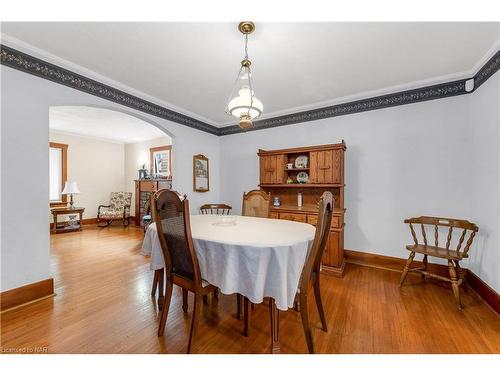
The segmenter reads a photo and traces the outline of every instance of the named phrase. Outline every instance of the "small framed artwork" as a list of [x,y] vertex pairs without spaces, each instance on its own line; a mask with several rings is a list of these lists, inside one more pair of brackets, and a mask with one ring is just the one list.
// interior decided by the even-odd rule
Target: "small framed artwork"
[[208,158],[203,155],[199,154],[193,156],[193,187],[194,191],[199,192],[205,192],[209,191],[209,162]]
[[171,163],[171,151],[172,145],[164,146],[150,148],[150,173],[152,177],[157,178],[169,178],[172,176]]

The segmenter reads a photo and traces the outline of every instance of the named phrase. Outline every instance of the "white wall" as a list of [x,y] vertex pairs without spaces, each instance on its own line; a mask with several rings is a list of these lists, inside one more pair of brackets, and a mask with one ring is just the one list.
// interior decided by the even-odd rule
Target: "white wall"
[[[173,171],[175,171],[174,188],[181,192],[187,193],[193,212],[204,202],[218,201],[220,184],[220,139],[212,135],[130,109],[108,101],[1,65],[1,126],[2,130],[1,143],[1,208],[1,270],[0,287],[2,291],[11,289],[50,277],[49,254],[48,177],[49,107],[59,105],[86,105],[118,110],[138,117],[157,126],[173,137]],[[204,154],[210,159],[211,175],[210,193],[196,193],[192,191],[192,156],[200,153]]]
[[469,268],[484,281],[500,293],[500,223],[499,219],[500,203],[499,197],[500,191],[500,154],[499,150],[500,138],[500,73],[498,72],[471,95],[471,127],[472,131],[471,146],[474,151],[471,169],[466,172],[466,177],[471,179],[473,183],[473,188],[470,195],[471,205],[471,216],[480,228],[476,241],[476,245],[470,253]]
[[[480,225],[482,237],[472,251],[471,269],[498,291],[500,287],[498,267],[498,212],[500,205],[498,198],[500,156],[498,150],[499,134],[498,130],[499,72],[473,94],[380,110],[220,138],[126,108],[101,99],[6,67],[1,65],[2,80],[1,189],[1,290],[6,290],[50,277],[48,223],[48,107],[55,105],[87,105],[119,110],[139,117],[161,128],[172,136],[174,188],[188,194],[193,212],[204,202],[226,201],[239,212],[242,192],[255,187],[258,182],[257,150],[330,143],[346,140],[346,248],[401,257],[408,256],[403,246],[410,241],[408,230],[402,221],[405,217],[423,214],[469,218]],[[211,192],[206,193],[192,193],[192,155],[203,153],[210,159]],[[30,166],[28,173],[22,166]]]
[[470,203],[468,198],[471,190],[470,167],[473,150],[470,145],[469,106],[470,95],[456,97],[396,107],[265,130],[222,137],[222,199],[240,211],[242,192],[256,187],[258,183],[258,149],[272,149],[335,143],[345,140],[347,145],[345,157],[345,203],[346,209],[345,248],[397,257],[407,257],[406,244],[411,243],[411,237],[407,226],[403,224],[403,219],[411,216],[430,215],[465,218],[470,218]]
[[75,206],[85,207],[84,218],[97,218],[97,205],[104,204],[108,204],[110,191],[125,191],[125,184],[124,145],[121,143],[116,143],[50,131],[49,136],[50,142],[54,142],[68,144],[68,158],[67,162],[68,180],[77,182],[81,194],[74,195]]
[[[138,177],[138,170],[144,163],[147,169],[150,163],[150,148],[163,146],[172,144],[171,138],[167,136],[143,142],[126,144],[124,148],[125,150],[125,186],[126,190],[132,192],[132,203],[135,202],[135,181]],[[133,203],[131,209],[131,214],[135,216],[135,205]],[[175,180],[175,172],[173,169],[172,172],[173,177]],[[172,152],[172,160],[176,157]]]

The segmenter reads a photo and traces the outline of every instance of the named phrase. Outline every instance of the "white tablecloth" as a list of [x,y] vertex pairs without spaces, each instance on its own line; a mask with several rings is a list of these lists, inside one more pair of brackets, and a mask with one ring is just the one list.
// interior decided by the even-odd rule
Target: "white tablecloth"
[[[225,294],[241,293],[254,303],[261,303],[264,297],[274,297],[278,309],[283,310],[293,307],[294,300],[303,266],[314,237],[315,229],[313,225],[283,220],[236,216],[236,226],[222,226],[212,225],[220,219],[215,215],[192,215],[191,220],[191,231],[203,279],[218,287]],[[147,229],[142,248],[142,255],[151,255],[151,270],[163,268],[164,263],[155,223]]]

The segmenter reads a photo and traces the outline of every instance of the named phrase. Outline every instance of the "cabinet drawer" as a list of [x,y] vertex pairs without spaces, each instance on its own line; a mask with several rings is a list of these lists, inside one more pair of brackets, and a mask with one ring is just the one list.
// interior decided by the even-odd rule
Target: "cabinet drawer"
[[302,222],[306,223],[306,215],[304,214],[298,214],[284,213],[280,213],[279,216],[280,219],[287,220]]
[[269,218],[276,219],[280,218],[279,217],[279,214],[276,212],[272,212],[272,210],[269,214]]
[[[332,216],[331,227],[332,228],[339,228],[340,226],[340,217],[338,216]],[[307,215],[307,223],[311,224],[312,225],[316,225],[318,220],[317,215]]]
[[157,183],[152,181],[141,181],[140,184],[140,191],[156,191],[157,189]]

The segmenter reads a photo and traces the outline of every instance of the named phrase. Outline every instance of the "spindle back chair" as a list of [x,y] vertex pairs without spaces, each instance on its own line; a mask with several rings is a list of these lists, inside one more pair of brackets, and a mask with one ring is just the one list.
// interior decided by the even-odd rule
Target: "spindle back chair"
[[[461,260],[468,257],[468,253],[478,229],[477,225],[466,220],[436,217],[422,216],[407,219],[403,222],[409,225],[414,244],[405,246],[410,254],[401,276],[400,283],[402,287],[408,272],[416,272],[421,274],[424,279],[427,276],[451,283],[456,302],[459,309],[462,309],[459,291],[459,286],[463,284],[465,275],[459,264]],[[448,264],[449,278],[439,275],[427,272],[428,256],[431,256],[448,260]],[[415,256],[415,253],[423,254],[423,266],[415,268],[409,268]],[[440,228],[447,228],[447,233],[445,247],[439,247],[439,236]],[[452,246],[453,231],[457,229],[459,237],[456,246]],[[426,227],[433,228],[432,238],[428,238]],[[421,232],[422,243],[418,240],[417,231]]]
[[230,215],[232,208],[232,207],[226,204],[205,204],[200,207],[200,211],[203,215],[207,214],[224,215]]

